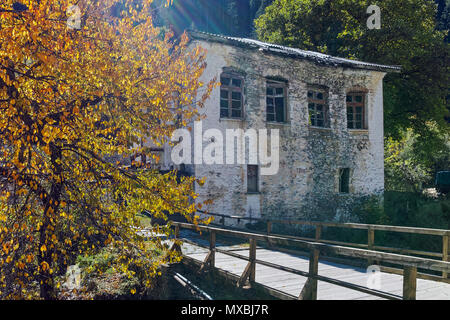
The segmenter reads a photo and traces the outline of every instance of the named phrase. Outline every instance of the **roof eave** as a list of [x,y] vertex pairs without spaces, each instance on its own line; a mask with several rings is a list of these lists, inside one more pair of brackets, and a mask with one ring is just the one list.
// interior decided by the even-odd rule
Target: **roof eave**
[[188,34],[191,35],[193,39],[216,42],[230,45],[231,46],[256,49],[260,51],[282,56],[288,56],[295,59],[302,59],[312,61],[318,64],[335,67],[344,67],[354,69],[368,70],[389,73],[401,73],[401,66],[373,65],[369,65],[353,63],[349,63],[344,61],[340,62],[334,62],[322,60],[309,56],[300,56],[296,54],[274,49],[269,46],[262,47],[252,43],[249,43],[232,39],[226,37],[193,30],[187,30]]

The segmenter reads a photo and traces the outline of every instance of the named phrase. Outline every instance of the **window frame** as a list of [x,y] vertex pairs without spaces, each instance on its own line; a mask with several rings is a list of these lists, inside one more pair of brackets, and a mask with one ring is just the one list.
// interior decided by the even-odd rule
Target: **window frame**
[[[354,90],[347,92],[345,99],[346,101],[347,129],[352,130],[368,130],[367,117],[367,91],[363,90]],[[356,123],[358,122],[356,108],[361,107],[362,109],[360,123],[361,121],[361,128],[356,128]],[[351,122],[349,122],[349,110],[351,107],[353,118]],[[356,102],[356,96],[362,96],[362,102]],[[348,101],[348,96],[352,96],[352,101]],[[352,127],[350,127],[350,123],[352,123]]]
[[[220,100],[219,109],[219,119],[234,119],[238,120],[244,118],[244,77],[238,73],[230,72],[223,72],[220,76],[220,91],[219,102]],[[239,101],[233,98],[233,92],[236,92],[240,94],[240,117],[233,117],[232,115],[233,109],[233,101]],[[227,116],[222,115],[222,101],[226,101],[222,96],[222,91],[227,91],[227,99],[226,97],[227,105]],[[233,85],[233,79],[241,81],[241,87],[233,86]],[[222,83],[222,78],[229,78],[230,80],[229,86]]]
[[[266,81],[266,88],[265,92],[266,102],[266,122],[279,124],[284,123],[288,123],[287,97],[287,91],[288,87],[287,82],[268,79]],[[283,98],[283,120],[278,122],[277,118],[277,113],[275,101],[278,98]],[[268,112],[268,99],[272,99],[273,103],[274,113],[273,111],[274,120],[269,120],[268,117],[269,113]],[[282,96],[275,93],[277,88],[282,88],[283,92]],[[274,94],[269,95],[268,93],[269,87],[275,90]]]
[[[307,86],[307,94],[308,116],[308,126],[316,128],[330,128],[331,126],[330,116],[329,99],[329,92],[328,88],[315,86]],[[323,126],[317,125],[317,118],[315,118],[315,123],[313,123],[311,115],[310,104],[314,104],[314,115],[317,116],[318,111],[317,110],[317,105],[323,105],[324,109],[323,110]],[[323,99],[316,99],[314,95],[319,92],[323,94]],[[313,98],[309,97],[309,92],[313,91]]]

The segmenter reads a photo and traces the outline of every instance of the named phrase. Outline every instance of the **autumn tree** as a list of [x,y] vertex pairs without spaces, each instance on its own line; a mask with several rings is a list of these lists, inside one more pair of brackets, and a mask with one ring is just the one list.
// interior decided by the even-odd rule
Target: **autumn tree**
[[[213,83],[202,84],[199,79],[205,67],[205,52],[199,47],[189,51],[187,35],[175,40],[169,33],[164,36],[152,25],[150,0],[138,2],[127,0],[80,0],[74,9],[72,0],[24,0],[20,1],[4,0],[0,5],[0,294],[2,298],[32,298],[32,287],[37,284],[42,299],[55,299],[55,275],[64,271],[74,255],[90,254],[107,245],[120,251],[116,269],[127,275],[133,274],[130,264],[145,266],[147,286],[161,262],[178,258],[174,252],[158,260],[137,231],[140,227],[136,214],[145,210],[155,216],[163,218],[176,212],[189,217],[195,210],[193,184],[202,182],[193,178],[177,178],[176,172],[162,174],[144,166],[125,167],[120,160],[136,154],[146,154],[147,158],[153,157],[148,146],[162,146],[175,129],[198,117],[197,111],[211,91]],[[160,232],[169,232],[168,228],[161,227]]]

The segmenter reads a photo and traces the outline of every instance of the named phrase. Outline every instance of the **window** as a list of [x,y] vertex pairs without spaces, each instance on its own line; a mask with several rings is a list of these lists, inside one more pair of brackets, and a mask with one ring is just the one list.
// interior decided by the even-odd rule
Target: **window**
[[221,75],[220,106],[220,118],[242,118],[243,114],[243,94],[242,96],[243,81],[242,77],[234,74],[225,74],[225,73]]
[[346,100],[347,106],[347,123],[349,129],[367,129],[365,121],[365,92],[352,92],[347,94]]
[[350,191],[350,169],[348,168],[342,168],[344,169],[339,169],[339,192],[342,193],[349,193]]
[[317,127],[329,127],[329,109],[327,99],[327,93],[325,89],[316,89],[310,88],[307,93],[308,97],[309,121],[309,125]]
[[247,192],[250,193],[256,193],[259,191],[258,184],[258,166],[256,165],[247,165]]
[[267,82],[266,97],[266,102],[267,104],[266,109],[267,121],[272,122],[286,122],[287,115],[286,114],[286,84],[282,82],[269,81]]

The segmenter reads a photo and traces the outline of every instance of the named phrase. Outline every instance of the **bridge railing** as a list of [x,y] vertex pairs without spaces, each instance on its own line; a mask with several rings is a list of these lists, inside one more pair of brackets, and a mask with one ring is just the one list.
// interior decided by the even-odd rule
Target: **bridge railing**
[[[247,266],[237,282],[238,286],[242,286],[248,280],[251,284],[255,284],[256,270],[256,263],[291,273],[303,276],[308,278],[298,298],[316,300],[317,296],[317,281],[322,281],[387,299],[396,300],[416,300],[417,269],[433,270],[445,273],[450,273],[450,263],[431,259],[388,253],[364,249],[354,248],[295,239],[289,237],[261,234],[186,223],[176,222],[170,222],[175,228],[175,237],[179,238],[180,228],[209,233],[209,248],[187,240],[183,241],[208,249],[208,253],[202,264],[201,269],[206,267],[215,268],[215,256],[216,252],[231,256],[248,261]],[[400,296],[363,286],[319,275],[318,272],[319,254],[331,254],[340,256],[376,260],[381,262],[392,263],[401,267],[403,271],[403,294]],[[293,245],[305,249],[310,253],[309,266],[309,272],[303,271],[256,259],[256,251],[257,240],[273,244],[286,245]],[[249,241],[249,257],[240,255],[230,251],[220,249],[216,247],[216,235],[220,235],[242,239]],[[174,248],[181,250],[179,245],[175,241]]]
[[[250,217],[234,216],[205,212],[200,211],[199,214],[208,215],[220,218],[212,223],[225,226],[225,219],[254,221],[265,223],[267,229],[266,233],[269,235],[277,235],[285,237],[290,237],[294,239],[354,247],[380,251],[429,257],[440,259],[445,262],[450,261],[450,230],[399,226],[370,224],[350,223],[322,222],[313,221],[270,219]],[[397,233],[404,233],[439,236],[441,238],[442,248],[442,252],[435,252],[402,248],[375,245],[375,231],[385,231]],[[367,230],[367,244],[356,243],[323,239],[322,232],[325,227],[333,227],[338,228]],[[297,225],[307,225],[315,227],[315,238],[290,236],[275,234],[271,231],[274,224]],[[420,278],[449,282],[449,273],[443,271],[440,277],[434,275],[419,273]],[[401,270],[391,267],[381,266],[383,271],[400,274]],[[372,264],[372,260],[368,258],[368,263]]]

